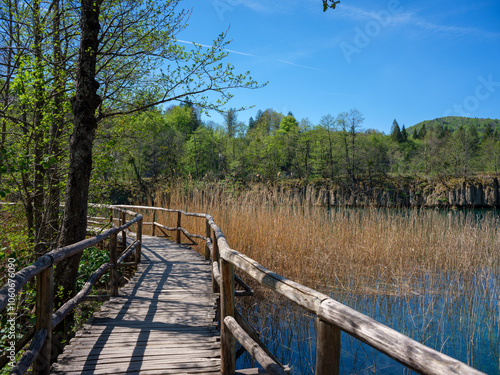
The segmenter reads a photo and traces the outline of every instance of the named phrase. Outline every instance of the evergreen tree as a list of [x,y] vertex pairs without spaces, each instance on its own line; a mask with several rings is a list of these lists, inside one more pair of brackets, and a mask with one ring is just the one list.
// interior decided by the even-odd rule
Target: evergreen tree
[[419,132],[419,139],[424,139],[427,133],[427,129],[425,124],[423,124]]
[[482,139],[484,141],[488,139],[488,138],[493,136],[493,128],[491,123],[487,123],[485,129]]
[[418,130],[417,128],[414,128],[412,138],[416,140],[417,139],[419,139],[419,135]]
[[406,142],[408,139],[408,135],[404,124],[401,130],[401,134],[402,142]]
[[401,135],[401,130],[398,123],[395,118],[395,121],[394,119],[392,127],[391,132],[391,139],[395,142],[399,143],[403,142],[402,133]]
[[255,126],[255,121],[252,116],[251,118],[250,116],[248,128],[250,130],[254,128]]

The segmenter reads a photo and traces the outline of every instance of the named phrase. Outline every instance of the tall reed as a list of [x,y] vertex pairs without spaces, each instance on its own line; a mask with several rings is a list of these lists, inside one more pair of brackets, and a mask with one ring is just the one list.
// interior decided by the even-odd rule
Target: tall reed
[[[498,373],[499,342],[500,254],[499,216],[494,212],[486,213],[480,219],[474,212],[468,212],[407,209],[402,210],[370,208],[361,209],[343,208],[328,209],[316,206],[301,206],[296,198],[271,189],[266,195],[260,188],[237,196],[216,187],[204,189],[187,191],[181,188],[172,190],[167,198],[158,196],[156,200],[170,207],[211,214],[225,234],[230,246],[256,260],[271,270],[310,287],[329,293],[332,297],[357,309],[422,342],[471,364],[484,362],[488,372],[493,362],[493,369]],[[191,233],[204,233],[204,223],[195,219],[190,219],[182,223]],[[485,351],[491,362],[484,359]]]

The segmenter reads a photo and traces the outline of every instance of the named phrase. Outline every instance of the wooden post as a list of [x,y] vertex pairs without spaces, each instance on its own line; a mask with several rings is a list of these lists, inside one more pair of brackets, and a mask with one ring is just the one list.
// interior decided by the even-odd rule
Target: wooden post
[[[126,215],[125,211],[121,211],[120,214],[120,226],[125,225],[126,221]],[[122,249],[126,249],[127,245],[126,244],[126,231],[124,230],[122,230],[122,245],[121,243]]]
[[[214,262],[219,263],[219,249],[216,235],[214,230],[213,235],[212,243],[213,247],[213,254],[212,263]],[[212,271],[212,277],[213,293],[219,293],[220,289],[216,279]]]
[[36,323],[35,327],[37,331],[41,329],[46,329],[47,335],[41,350],[35,360],[33,366],[34,373],[38,375],[48,375],[50,372],[51,352],[52,340],[52,319],[54,294],[53,273],[53,267],[52,265],[36,277]]
[[137,223],[136,240],[140,241],[136,249],[136,254],[135,259],[136,263],[140,263],[141,262],[142,244],[142,239],[143,223],[143,219],[141,218]]
[[[176,243],[180,244],[181,242],[181,231],[178,229],[177,229],[176,238]],[[181,212],[177,212],[177,228],[181,227]]]
[[110,262],[113,266],[110,271],[110,295],[115,297],[118,293],[118,287],[119,277],[117,267],[117,233],[113,233],[110,237]]
[[317,331],[316,364],[316,375],[338,375],[340,368],[341,342],[341,330],[338,328],[324,321],[317,317]]
[[152,236],[155,236],[156,226],[155,227],[156,217],[156,212],[158,211],[154,210],[153,209],[153,214],[152,223],[153,221],[152,228]]
[[[205,237],[210,238],[211,234],[211,228],[207,219],[206,222],[206,228]],[[205,260],[210,260],[210,250],[206,241],[205,248],[205,252],[204,257],[205,255]]]
[[234,317],[234,267],[232,264],[222,259],[220,260],[221,274],[221,291],[220,295],[221,307],[221,374],[226,375],[231,375],[235,373],[236,351],[236,343],[233,335],[225,325],[224,320],[226,316]]

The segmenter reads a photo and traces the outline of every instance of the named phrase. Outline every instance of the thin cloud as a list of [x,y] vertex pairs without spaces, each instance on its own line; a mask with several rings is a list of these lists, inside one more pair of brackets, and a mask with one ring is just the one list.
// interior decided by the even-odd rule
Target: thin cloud
[[[500,33],[486,30],[474,27],[467,27],[442,25],[430,22],[418,16],[413,12],[406,11],[402,8],[394,12],[389,13],[391,18],[388,26],[404,26],[417,28],[424,31],[432,33],[441,37],[452,39],[453,38],[471,37],[483,39],[500,39]],[[370,11],[354,6],[345,5],[340,8],[343,17],[355,22],[367,22],[376,19],[378,14],[382,12],[388,12],[387,8],[375,11]]]
[[438,33],[442,36],[451,37],[459,37],[470,36],[482,39],[500,39],[500,33],[496,32],[492,32],[485,30],[472,27],[463,27],[440,25],[435,24],[422,20],[417,19],[413,21],[415,25],[427,31]]
[[331,73],[330,72],[325,70],[309,66],[298,64],[289,61],[278,59],[277,61],[282,63],[290,65],[301,68],[318,71],[327,73]]
[[[182,40],[177,39],[176,41],[180,43],[199,46],[207,48],[213,48],[211,47],[213,46],[204,44]],[[239,55],[255,57],[255,55],[253,54],[242,52],[232,50],[228,49],[223,49],[223,51],[230,53],[238,54]]]
[[[284,64],[285,64],[305,69],[318,71],[321,72],[330,73],[329,71],[309,66],[300,64],[294,63],[290,61],[279,59],[274,60]],[[259,58],[268,60],[272,60],[274,59],[258,56],[254,54],[236,51],[228,49],[223,49],[223,51],[240,55]],[[177,42],[189,45],[194,45],[203,47],[207,48],[211,48],[212,46],[205,44],[183,40],[177,39]]]

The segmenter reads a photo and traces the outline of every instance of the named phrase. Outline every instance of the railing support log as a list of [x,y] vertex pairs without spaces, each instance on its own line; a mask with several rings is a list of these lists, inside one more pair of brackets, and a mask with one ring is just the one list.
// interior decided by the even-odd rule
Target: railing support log
[[340,370],[341,340],[341,330],[338,328],[324,321],[317,317],[316,322],[317,331],[316,348],[316,370],[315,375],[338,375]]
[[221,291],[220,295],[221,305],[221,374],[226,375],[231,375],[235,373],[236,351],[236,344],[234,336],[227,326],[224,324],[224,320],[227,316],[234,317],[234,267],[232,264],[221,259],[220,263],[221,271]]
[[[219,249],[216,234],[214,230],[213,235],[213,239],[212,241],[213,247],[212,262],[219,264]],[[213,293],[219,293],[220,291],[219,283],[218,283],[215,275],[213,271],[212,273],[212,277]]]
[[110,271],[110,295],[115,297],[118,293],[118,284],[119,278],[117,268],[117,234],[113,233],[110,237],[110,262],[113,266]]
[[[126,221],[126,213],[125,211],[121,211],[120,214],[120,226],[121,226],[125,225]],[[124,250],[127,246],[126,245],[126,231],[124,230],[122,230],[122,241],[121,245]]]
[[52,342],[52,319],[54,294],[53,271],[53,267],[52,265],[38,275],[36,279],[36,323],[35,328],[37,332],[41,330],[46,330],[47,333],[41,349],[33,364],[34,373],[38,375],[48,375],[50,372],[51,348]]
[[[139,243],[136,249],[135,257],[135,261],[138,265],[141,261],[142,247],[142,240],[143,224],[143,220],[142,218],[138,221],[137,225],[136,240],[140,242]],[[153,223],[153,227],[154,229],[154,225]]]
[[[209,223],[207,219],[206,221],[205,232],[205,236],[206,238],[210,238],[211,232],[211,228]],[[210,260],[210,250],[207,241],[205,241],[205,253],[204,255],[206,260]]]
[[176,239],[176,243],[179,244],[181,243],[181,229],[180,231],[181,224],[181,220],[182,214],[181,212],[177,212],[177,223],[176,228],[177,226]]
[[155,210],[153,210],[152,227],[152,236],[155,236],[156,228],[156,215],[157,211]]
[[287,375],[287,372],[266,353],[244,330],[243,328],[239,326],[235,319],[232,317],[226,317],[224,321],[224,326],[226,326],[228,330],[231,330],[238,339],[238,340],[247,351],[265,370],[267,374],[272,375]]

